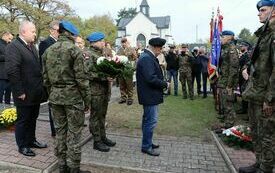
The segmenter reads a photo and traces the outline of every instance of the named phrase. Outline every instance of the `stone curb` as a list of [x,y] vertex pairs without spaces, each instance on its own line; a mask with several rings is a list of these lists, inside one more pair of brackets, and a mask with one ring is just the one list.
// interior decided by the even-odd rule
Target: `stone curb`
[[115,171],[116,170],[120,172],[127,171],[131,171],[131,173],[170,173],[168,172],[157,171],[145,169],[139,168],[127,167],[121,166],[111,165],[99,163],[93,162],[94,163],[89,163],[84,165],[95,167],[111,168]]
[[227,165],[231,172],[232,173],[238,173],[238,172],[234,166],[231,160],[223,147],[223,145],[222,145],[217,137],[217,136],[212,130],[211,133],[213,137],[217,147],[219,150]]
[[24,169],[38,173],[42,173],[42,170],[26,166],[12,163],[0,161],[0,166],[7,167],[16,168],[20,169]]

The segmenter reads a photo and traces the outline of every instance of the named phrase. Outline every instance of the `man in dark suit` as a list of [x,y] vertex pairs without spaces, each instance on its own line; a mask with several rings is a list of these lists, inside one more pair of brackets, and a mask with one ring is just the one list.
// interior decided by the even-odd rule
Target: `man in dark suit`
[[160,146],[153,144],[152,140],[153,136],[153,129],[156,127],[158,118],[158,104],[163,103],[163,89],[169,88],[170,83],[165,82],[163,76],[160,66],[156,57],[161,53],[163,45],[165,44],[166,40],[159,38],[153,38],[149,40],[149,48],[144,50],[139,59],[137,63],[136,78],[137,76],[137,88],[138,98],[139,104],[143,105],[143,111],[144,109],[142,124],[142,131],[143,135],[142,140],[142,147],[141,151],[152,156],[159,156],[160,154],[158,150],[154,150]]
[[36,121],[39,114],[40,103],[41,103],[43,96],[43,81],[41,68],[38,54],[33,44],[31,44],[35,41],[36,35],[36,30],[35,25],[31,22],[27,21],[23,21],[19,27],[19,36],[6,47],[6,67],[8,78],[10,81],[14,100],[17,112],[17,118],[15,134],[16,142],[18,146],[20,153],[27,156],[35,156],[35,153],[29,148],[46,148],[47,144],[43,144],[37,141],[35,135],[36,125]]
[[11,96],[11,91],[10,84],[8,80],[6,71],[5,66],[5,47],[12,41],[13,37],[13,35],[9,32],[4,32],[0,40],[0,103],[2,103],[3,102],[3,98],[4,96],[4,103],[6,104],[10,104]]
[[[39,53],[40,63],[42,67],[42,56],[46,49],[52,45],[56,42],[59,36],[59,31],[58,33],[59,27],[59,21],[55,21],[57,20],[53,21],[52,21],[49,26],[49,30],[50,34],[47,39],[44,40],[40,42],[39,47]],[[52,112],[50,106],[49,107],[49,118],[51,130],[51,134],[52,136],[56,136],[56,133],[52,117]]]

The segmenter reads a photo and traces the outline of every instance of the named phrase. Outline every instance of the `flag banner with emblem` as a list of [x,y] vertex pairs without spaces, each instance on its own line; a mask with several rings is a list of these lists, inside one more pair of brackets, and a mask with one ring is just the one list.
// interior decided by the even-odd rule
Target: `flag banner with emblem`
[[217,17],[213,22],[213,17],[212,15],[210,27],[211,27],[210,42],[211,40],[211,50],[210,61],[208,67],[209,78],[210,80],[217,77],[217,72],[216,70],[218,66],[221,50],[220,32],[222,31],[222,22],[223,18],[220,14],[219,8],[218,7],[217,13]]

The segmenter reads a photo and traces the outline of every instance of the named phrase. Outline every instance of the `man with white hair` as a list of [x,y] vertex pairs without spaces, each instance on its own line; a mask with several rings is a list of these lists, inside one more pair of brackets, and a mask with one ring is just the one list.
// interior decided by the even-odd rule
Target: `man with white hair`
[[19,27],[19,36],[7,46],[6,51],[6,67],[8,78],[11,83],[12,92],[17,112],[17,118],[15,134],[16,142],[19,149],[19,153],[28,156],[33,156],[37,155],[29,148],[45,148],[48,146],[37,141],[35,135],[36,124],[36,120],[39,114],[40,103],[41,103],[44,94],[43,89],[42,76],[42,72],[37,51],[33,44],[36,38],[36,27],[32,22],[28,21],[23,21]]

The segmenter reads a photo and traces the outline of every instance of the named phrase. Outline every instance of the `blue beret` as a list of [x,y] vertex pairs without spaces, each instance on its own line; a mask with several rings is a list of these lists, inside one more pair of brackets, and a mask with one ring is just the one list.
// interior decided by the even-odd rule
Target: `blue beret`
[[96,42],[101,40],[105,38],[105,35],[101,32],[94,32],[90,34],[86,39],[90,42]]
[[155,37],[157,38],[153,38],[149,40],[149,45],[156,47],[162,47],[164,44],[165,46],[166,40],[159,37]]
[[260,0],[257,4],[257,9],[259,10],[261,7],[266,6],[271,6],[275,5],[275,0]]
[[228,35],[229,36],[235,36],[234,32],[227,30],[226,30],[222,32],[221,35],[222,36]]
[[77,36],[79,35],[79,31],[71,22],[63,20],[63,21],[60,22],[60,24],[64,29],[72,34],[72,35]]

